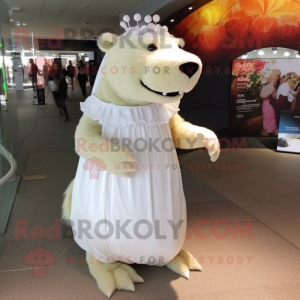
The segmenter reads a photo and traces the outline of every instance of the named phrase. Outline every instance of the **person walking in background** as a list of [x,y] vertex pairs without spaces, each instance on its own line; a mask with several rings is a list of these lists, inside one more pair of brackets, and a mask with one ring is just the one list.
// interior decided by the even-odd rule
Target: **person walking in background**
[[79,86],[78,77],[78,62],[75,67],[75,86]]
[[74,90],[74,79],[75,69],[73,65],[71,60],[69,60],[69,65],[67,67],[67,74],[69,77],[71,82],[72,90]]
[[36,64],[35,64],[33,59],[29,59],[30,67],[28,76],[30,77],[32,84],[32,86],[35,93],[37,86],[37,78],[38,68]]
[[11,69],[12,67],[12,83],[15,84],[15,78],[14,69],[14,65],[12,65]]
[[82,91],[82,94],[85,98],[86,96],[86,82],[88,81],[87,70],[86,66],[85,65],[81,59],[78,64],[78,80],[80,87]]
[[48,78],[51,92],[52,92],[54,100],[55,100],[58,110],[61,116],[63,116],[62,110],[64,111],[65,117],[65,121],[69,121],[69,117],[65,103],[67,96],[67,88],[68,88],[65,76],[67,75],[67,71],[62,69],[61,63],[56,61],[55,63],[54,61],[52,68],[49,72]]

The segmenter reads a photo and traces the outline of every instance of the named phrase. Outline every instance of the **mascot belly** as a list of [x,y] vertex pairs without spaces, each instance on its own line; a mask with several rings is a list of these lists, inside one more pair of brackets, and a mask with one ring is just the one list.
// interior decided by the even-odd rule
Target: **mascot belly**
[[[126,32],[120,36],[109,33],[102,34],[98,39],[98,47],[106,53],[99,69],[91,95],[81,106],[83,114],[75,131],[75,151],[80,157],[76,176],[67,189],[64,197],[62,218],[72,226],[75,240],[80,247],[86,251],[86,259],[89,269],[99,288],[107,297],[111,297],[115,290],[135,291],[135,283],[140,283],[144,281],[129,264],[135,263],[161,266],[165,266],[183,277],[188,279],[190,270],[201,270],[201,266],[190,253],[182,248],[186,232],[186,205],[182,185],[180,169],[175,148],[190,149],[206,147],[212,161],[216,161],[220,153],[218,139],[211,130],[190,124],[180,117],[178,113],[180,101],[184,94],[192,90],[198,81],[202,68],[201,60],[196,56],[183,50],[184,41],[169,34],[167,27],[155,23],[159,21],[159,16],[154,14],[152,22],[151,16],[144,17],[147,25],[130,27],[130,17],[126,15],[121,23]],[[137,21],[141,20],[141,16],[137,14],[133,17]]]

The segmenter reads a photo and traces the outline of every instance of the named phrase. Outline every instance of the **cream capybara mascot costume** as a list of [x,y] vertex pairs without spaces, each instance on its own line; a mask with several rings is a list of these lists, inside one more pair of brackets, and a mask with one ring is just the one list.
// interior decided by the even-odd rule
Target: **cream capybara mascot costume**
[[[175,147],[186,149],[206,147],[213,162],[219,157],[219,143],[215,134],[208,129],[196,126],[184,121],[178,114],[178,106],[184,94],[192,90],[198,81],[202,67],[201,61],[198,57],[183,50],[184,41],[169,34],[167,28],[151,22],[151,16],[144,17],[147,25],[130,27],[127,15],[121,24],[125,29],[125,33],[119,37],[110,33],[102,34],[97,41],[100,49],[106,53],[99,70],[91,96],[81,106],[83,114],[75,133],[75,149],[80,157],[76,176],[66,191],[63,207],[63,218],[70,221],[76,243],[86,251],[86,260],[90,270],[100,289],[109,298],[116,289],[134,291],[134,283],[140,283],[144,281],[130,265],[131,263],[165,266],[184,277],[189,278],[189,270],[201,270],[200,266],[191,254],[182,248],[186,233],[186,204],[182,184],[180,169]],[[102,161],[104,166],[93,167],[98,161]],[[155,14],[152,21],[157,22],[160,18]],[[134,19],[140,21],[140,14],[135,14]]]

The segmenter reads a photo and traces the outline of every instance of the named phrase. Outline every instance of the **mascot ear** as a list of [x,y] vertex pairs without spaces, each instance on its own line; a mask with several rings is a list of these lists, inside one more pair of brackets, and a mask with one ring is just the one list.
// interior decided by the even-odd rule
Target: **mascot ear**
[[97,41],[98,47],[102,50],[100,51],[106,52],[114,46],[115,46],[118,40],[118,36],[117,35],[112,33],[107,32],[100,35]]

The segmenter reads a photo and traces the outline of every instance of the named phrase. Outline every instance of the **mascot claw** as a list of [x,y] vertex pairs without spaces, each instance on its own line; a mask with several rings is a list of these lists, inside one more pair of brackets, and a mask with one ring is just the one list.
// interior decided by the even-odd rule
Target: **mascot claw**
[[99,262],[92,254],[87,252],[86,255],[86,260],[88,263],[90,272],[97,282],[99,288],[102,292],[105,295],[109,298],[111,297],[115,290],[135,291],[134,283],[142,283],[144,282],[143,278],[139,276],[133,268],[126,264],[118,262],[108,264]]
[[211,161],[214,162],[217,160],[220,154],[219,143],[217,140],[216,143],[215,141],[210,149],[208,149],[208,152],[210,156]]
[[202,271],[202,267],[200,265],[196,260],[192,254],[187,251],[182,249],[175,258],[165,266],[174,272],[187,279],[189,279],[189,272],[190,270],[195,271]]

